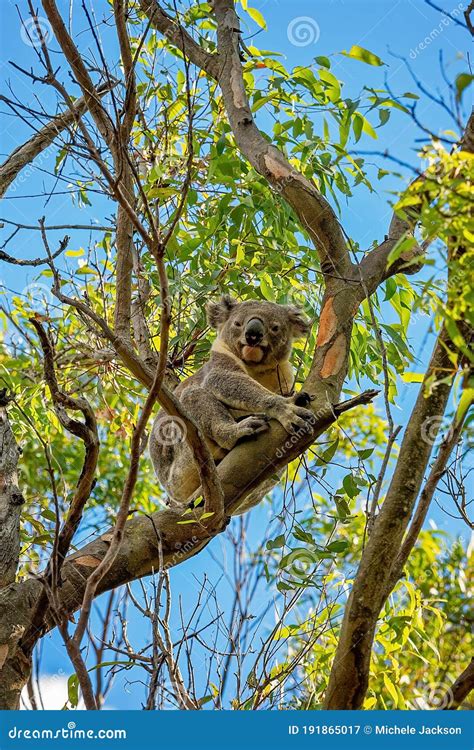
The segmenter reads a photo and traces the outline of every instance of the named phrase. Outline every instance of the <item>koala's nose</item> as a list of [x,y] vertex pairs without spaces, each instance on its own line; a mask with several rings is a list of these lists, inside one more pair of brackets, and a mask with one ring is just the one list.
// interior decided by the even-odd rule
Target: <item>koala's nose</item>
[[255,346],[259,344],[263,338],[265,331],[262,321],[255,318],[248,321],[245,330],[245,336],[247,343],[251,346]]

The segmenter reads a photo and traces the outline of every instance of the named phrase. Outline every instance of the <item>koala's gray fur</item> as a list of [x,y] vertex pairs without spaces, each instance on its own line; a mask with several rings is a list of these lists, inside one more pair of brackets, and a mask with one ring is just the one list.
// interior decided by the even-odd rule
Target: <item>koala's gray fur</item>
[[[212,347],[209,361],[198,371],[179,385],[174,392],[202,430],[217,464],[241,440],[250,438],[268,429],[268,419],[277,419],[289,433],[306,425],[305,419],[312,417],[311,411],[295,404],[295,397],[290,395],[293,389],[293,373],[289,360],[293,340],[304,335],[309,329],[309,323],[298,308],[269,302],[252,301],[238,302],[225,295],[218,303],[209,303],[206,308],[209,324],[219,332]],[[171,445],[163,437],[164,420],[171,419],[161,410],[155,419],[150,438],[150,454],[159,480],[166,490],[171,502],[180,506],[187,505],[200,484],[198,470],[187,442],[183,439]],[[237,513],[243,513],[261,499],[267,487],[245,500]]]

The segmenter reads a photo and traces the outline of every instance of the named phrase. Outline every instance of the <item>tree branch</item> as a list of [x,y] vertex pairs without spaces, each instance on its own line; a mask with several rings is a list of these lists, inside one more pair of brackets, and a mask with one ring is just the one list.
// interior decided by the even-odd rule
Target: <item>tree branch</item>
[[378,617],[386,597],[393,564],[399,552],[422,482],[434,441],[447,405],[456,370],[450,359],[449,336],[444,326],[436,343],[430,363],[406,428],[397,463],[381,510],[373,526],[372,533],[364,550],[345,611],[338,643],[325,700],[325,709],[360,709],[367,690],[372,645]]
[[20,453],[8,420],[7,407],[10,400],[4,388],[0,392],[0,589],[4,588],[13,582],[15,578],[19,560],[20,548],[20,517],[21,509],[24,499],[18,485],[17,467]]
[[390,579],[387,585],[387,597],[403,573],[403,569],[420,533],[437,486],[446,469],[449,458],[454,448],[460,439],[468,410],[472,404],[472,400],[467,406],[462,415],[456,415],[442,443],[421,493],[414,515],[399,553],[392,566]]
[[170,43],[178,49],[198,67],[204,71],[214,80],[218,80],[219,70],[219,58],[217,54],[212,54],[205,51],[178,22],[166,13],[155,0],[139,0],[140,7],[142,11],[147,17],[151,25],[166,37]]
[[[84,114],[88,108],[86,98],[82,96],[73,103],[73,111],[69,110],[56,117],[33,136],[25,143],[17,148],[0,166],[0,199],[4,195],[8,188],[14,181],[21,171],[29,164],[42,152],[48,148],[62,131],[75,124],[77,118]],[[97,95],[102,96],[111,90],[112,86],[108,83],[97,87]],[[8,102],[5,96],[0,96],[0,101]]]
[[467,697],[474,689],[474,658],[472,658],[469,664],[459,677],[455,681],[442,700],[443,710],[454,710],[460,708]]

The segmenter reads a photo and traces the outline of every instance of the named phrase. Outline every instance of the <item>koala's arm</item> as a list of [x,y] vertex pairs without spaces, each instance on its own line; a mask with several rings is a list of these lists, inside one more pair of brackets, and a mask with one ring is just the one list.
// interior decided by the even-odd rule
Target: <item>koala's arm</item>
[[296,405],[291,398],[281,396],[273,393],[255,381],[244,372],[237,369],[215,366],[209,369],[203,385],[220,401],[230,408],[261,414],[279,421],[288,432],[292,432],[296,428],[306,427],[306,420],[312,418],[312,413],[308,410]]

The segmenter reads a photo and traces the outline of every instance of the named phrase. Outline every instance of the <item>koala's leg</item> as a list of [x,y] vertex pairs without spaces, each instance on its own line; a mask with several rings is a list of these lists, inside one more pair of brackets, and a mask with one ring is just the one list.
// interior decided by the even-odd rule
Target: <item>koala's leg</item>
[[176,421],[176,425],[173,429],[174,420],[161,410],[154,421],[149,440],[149,453],[158,479],[171,501],[179,505],[186,505],[189,498],[200,485],[199,473],[190,448],[186,440],[184,428],[181,421]]
[[200,480],[198,467],[193,457],[192,451],[186,441],[176,447],[174,459],[167,478],[166,487],[169,497],[180,505],[187,504],[192,495],[200,487]]
[[220,447],[227,451],[231,450],[239,440],[256,435],[268,429],[268,419],[264,416],[251,416],[236,422],[227,407],[223,404],[211,393],[202,388],[196,388],[190,387],[181,393],[181,401],[189,413],[197,422],[205,435],[209,437]]

